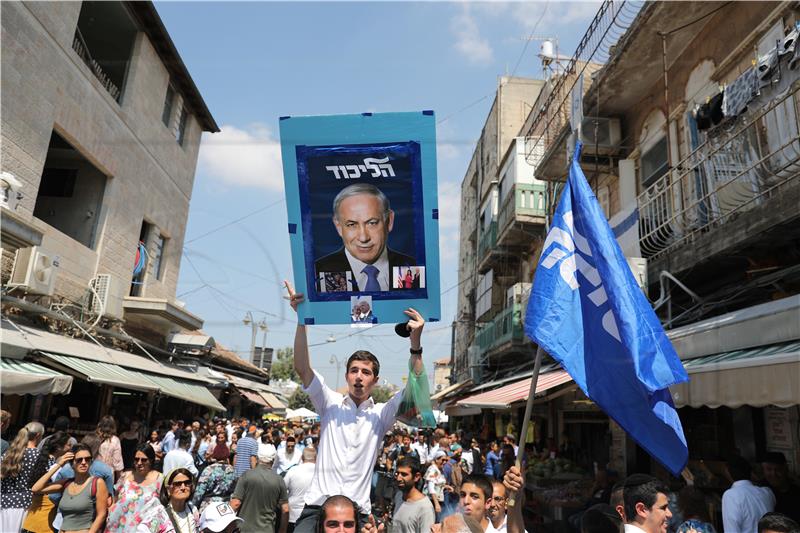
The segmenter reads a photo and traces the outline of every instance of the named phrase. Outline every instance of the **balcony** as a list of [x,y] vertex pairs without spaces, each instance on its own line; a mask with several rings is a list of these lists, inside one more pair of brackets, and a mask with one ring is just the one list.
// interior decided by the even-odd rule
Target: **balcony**
[[503,246],[523,245],[531,240],[531,233],[538,229],[544,229],[546,210],[546,188],[544,184],[537,184],[517,183],[512,188],[500,209],[498,220],[497,241],[498,245]]
[[670,264],[673,272],[677,268],[686,270],[694,264],[754,239],[766,246],[766,232],[786,224],[797,215],[797,206],[800,201],[800,141],[799,125],[800,88],[796,83],[794,88],[757,110],[725,131],[708,133],[708,140],[699,146],[672,170],[661,177],[638,197],[640,242],[642,253],[654,263]]
[[105,89],[111,95],[113,99],[119,102],[121,91],[105,71],[98,61],[91,56],[89,49],[80,31],[76,30],[73,42],[72,49],[76,52]]
[[502,255],[502,251],[497,246],[497,221],[493,220],[483,231],[479,232],[478,251],[477,261],[478,265],[478,269],[481,274],[491,269],[497,259]]
[[514,303],[514,305],[503,310],[491,321],[485,324],[476,334],[476,343],[482,354],[485,354],[508,346],[514,343],[521,343],[524,339],[522,319],[522,311],[523,307],[521,303]]

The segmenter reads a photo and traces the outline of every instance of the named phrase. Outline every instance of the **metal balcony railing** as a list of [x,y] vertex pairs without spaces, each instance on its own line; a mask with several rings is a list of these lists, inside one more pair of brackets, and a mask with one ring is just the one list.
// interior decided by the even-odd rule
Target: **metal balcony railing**
[[481,233],[478,245],[478,257],[479,261],[496,246],[497,240],[497,220],[491,222],[489,226]]
[[544,154],[546,150],[555,140],[569,119],[570,95],[573,88],[586,68],[590,63],[599,64],[605,63],[613,52],[612,47],[632,24],[644,2],[640,1],[621,1],[605,0],[600,7],[569,61],[553,79],[554,83],[551,91],[543,94],[533,107],[538,111],[525,135],[529,141],[526,145],[525,158],[530,163],[535,165],[538,161],[537,154]]
[[643,255],[652,258],[668,252],[701,232],[708,232],[766,201],[768,197],[779,194],[781,188],[793,181],[796,186],[800,171],[800,139],[799,126],[800,88],[796,87],[777,98],[750,117],[738,121],[730,131],[710,134],[707,139],[673,169],[662,176],[638,197],[640,243]]
[[516,340],[522,340],[524,336],[522,321],[522,304],[515,303],[513,306],[508,307],[502,311],[490,322],[484,325],[476,334],[476,342],[482,353],[507,343]]
[[120,90],[113,82],[100,65],[91,55],[80,30],[76,28],[76,32],[74,38],[72,46],[77,53],[110,95],[118,102],[120,95]]
[[546,213],[546,189],[544,184],[536,184],[516,183],[505,199],[498,216],[498,226],[500,234],[505,229],[507,225],[515,220],[518,216],[540,217],[544,217]]

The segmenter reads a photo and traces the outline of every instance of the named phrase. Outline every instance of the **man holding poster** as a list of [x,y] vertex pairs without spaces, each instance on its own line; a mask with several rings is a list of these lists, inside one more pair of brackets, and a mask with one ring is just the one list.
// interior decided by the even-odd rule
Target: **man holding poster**
[[[321,505],[329,495],[343,494],[357,503],[360,509],[359,531],[371,510],[370,493],[372,469],[384,434],[392,427],[404,397],[405,389],[398,391],[387,403],[375,403],[370,393],[378,381],[380,366],[378,359],[368,351],[358,350],[349,357],[346,367],[347,394],[343,395],[326,387],[323,377],[311,368],[305,326],[298,324],[294,344],[294,367],[302,381],[304,391],[309,395],[320,418],[320,439],[317,460],[311,484],[305,496],[305,506],[295,525],[295,533],[312,533],[316,531]],[[416,310],[409,308],[404,311],[409,320],[407,326],[410,332],[410,356],[409,367],[418,377],[423,371],[421,336],[425,321]],[[285,281],[291,306],[295,311],[304,300],[304,295],[295,293],[291,285]]]
[[393,228],[395,215],[390,207],[389,200],[379,188],[369,183],[357,183],[346,187],[337,194],[333,202],[333,223],[343,243],[342,248],[315,261],[315,269],[318,276],[325,272],[350,272],[354,281],[353,290],[370,292],[388,291],[391,287],[392,268],[417,265],[414,258],[388,248],[388,237]]

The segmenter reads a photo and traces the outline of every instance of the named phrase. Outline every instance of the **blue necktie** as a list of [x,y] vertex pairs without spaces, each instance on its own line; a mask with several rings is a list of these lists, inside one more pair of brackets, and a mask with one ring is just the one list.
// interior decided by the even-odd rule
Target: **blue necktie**
[[362,273],[367,274],[367,280],[366,285],[364,289],[366,291],[381,291],[380,285],[378,281],[378,276],[379,270],[375,266],[371,265],[367,265],[362,269]]

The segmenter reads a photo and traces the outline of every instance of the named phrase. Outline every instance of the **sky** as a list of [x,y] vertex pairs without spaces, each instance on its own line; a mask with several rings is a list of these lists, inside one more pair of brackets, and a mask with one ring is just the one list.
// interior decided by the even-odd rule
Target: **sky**
[[[541,78],[538,38],[556,38],[560,55],[571,56],[601,3],[589,2],[174,2],[155,4],[181,56],[222,132],[203,135],[189,214],[177,294],[188,310],[204,318],[204,330],[221,344],[247,358],[252,330],[241,322],[247,312],[268,325],[267,346],[277,348],[292,346],[297,319],[283,296],[283,280],[292,278],[278,128],[279,116],[434,110],[437,121],[437,165],[440,218],[442,321],[425,325],[422,341],[427,371],[432,379],[433,361],[450,357],[451,327],[456,312],[460,186],[494,97],[500,75]],[[407,373],[408,341],[395,335],[392,324],[354,330],[348,325],[307,327],[312,365],[332,386],[343,385],[344,361],[357,349],[371,350],[381,361],[380,378],[399,386]],[[257,346],[262,344],[262,331],[258,331]]]

